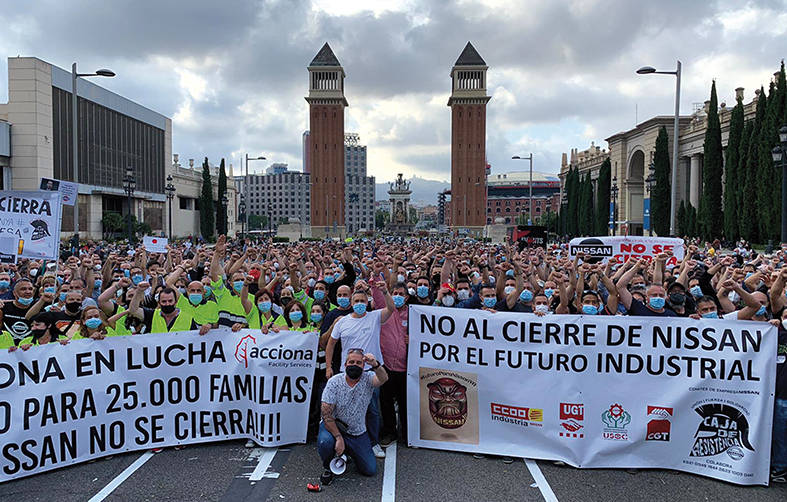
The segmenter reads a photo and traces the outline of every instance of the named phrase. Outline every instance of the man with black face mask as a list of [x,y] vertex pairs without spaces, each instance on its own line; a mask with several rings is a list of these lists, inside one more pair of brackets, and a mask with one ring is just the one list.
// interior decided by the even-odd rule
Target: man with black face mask
[[66,299],[64,303],[64,309],[61,311],[50,311],[50,315],[53,322],[51,329],[60,339],[65,338],[71,339],[79,332],[81,325],[80,317],[82,310],[83,295],[81,291],[74,289],[67,293]]
[[[377,463],[366,427],[366,412],[371,400],[374,389],[378,388],[388,380],[387,372],[371,353],[364,354],[363,349],[352,348],[347,351],[344,368],[344,372],[335,375],[328,380],[322,395],[321,411],[322,421],[319,428],[317,448],[325,470],[320,479],[323,486],[331,483],[333,475],[329,468],[330,463],[333,459],[347,453],[352,457],[360,473],[367,476],[374,476],[377,471]],[[364,371],[364,364],[370,365],[373,373]]]

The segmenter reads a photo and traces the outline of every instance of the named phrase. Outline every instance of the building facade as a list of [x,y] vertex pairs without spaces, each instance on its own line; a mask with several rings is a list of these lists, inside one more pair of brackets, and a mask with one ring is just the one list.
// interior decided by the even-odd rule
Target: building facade
[[[102,216],[108,212],[127,213],[130,209],[139,221],[147,223],[156,234],[167,231],[164,210],[166,198],[164,188],[168,161],[171,157],[172,125],[170,119],[81,77],[78,81],[78,133],[79,231],[83,238],[101,238],[103,234]],[[72,77],[70,72],[33,57],[8,58],[8,104],[0,104],[0,119],[6,123],[0,127],[0,161],[3,189],[37,190],[42,177],[74,181],[72,141]],[[132,167],[137,187],[129,209],[122,183],[127,167]],[[63,206],[61,236],[67,236],[74,231],[73,206]],[[3,137],[9,136],[8,155],[2,155]]]
[[[171,211],[172,218],[172,237],[179,238],[201,235],[200,218],[201,213],[199,204],[202,191],[202,163],[195,164],[194,158],[188,159],[188,166],[181,165],[178,153],[174,154],[169,173],[173,178],[172,182],[176,189],[171,202],[171,208],[167,207],[167,220]],[[227,210],[228,227],[227,236],[234,236],[240,231],[237,214],[237,205],[240,193],[233,182],[233,167],[230,163],[227,175],[227,197],[228,201]],[[213,190],[214,206],[214,211],[220,203],[218,192],[219,167],[209,163]]]
[[[611,163],[612,182],[619,190],[616,203],[615,232],[619,235],[642,235],[646,233],[644,213],[650,195],[645,181],[649,174],[655,151],[656,138],[661,127],[665,127],[668,137],[669,158],[672,159],[673,143],[673,116],[656,116],[641,123],[632,129],[615,134],[606,139],[609,146],[608,153],[594,146],[583,152],[572,151],[571,161],[566,163],[565,154],[560,176],[563,181],[570,167],[578,167],[581,173],[590,172],[593,180],[597,178],[601,163],[608,156]],[[681,202],[690,203],[696,210],[702,193],[702,173],[704,141],[710,102],[706,101],[701,105],[696,106],[692,114],[680,117],[678,135],[678,157],[676,195],[676,204],[672,209],[676,214]],[[726,151],[732,108],[722,101],[719,106],[718,112],[721,125],[722,145]],[[761,93],[757,90],[753,99],[744,105],[744,121],[753,119],[756,113],[756,105]],[[744,100],[744,88],[736,88],[736,99]],[[721,158],[726,162],[726,154]]]
[[344,109],[348,104],[344,94],[344,71],[327,42],[317,54],[308,67],[309,77],[309,94],[306,100],[309,104],[309,134],[310,152],[309,159],[311,182],[310,203],[311,236],[316,237],[344,237],[346,233],[345,220],[345,196]]
[[486,106],[491,97],[486,94],[486,74],[488,66],[469,41],[451,70],[452,90],[448,105],[451,109],[451,191],[452,197],[450,225],[463,228],[477,234],[482,233],[486,219],[483,208],[487,207],[485,182],[486,168]]
[[348,234],[354,234],[366,231],[373,231],[375,227],[374,216],[375,186],[375,177],[367,175],[367,146],[360,144],[360,136],[356,133],[347,133],[345,137],[344,151],[345,155],[345,185],[346,189],[345,200],[345,224]]
[[[530,210],[530,171],[517,171],[506,173],[490,175],[487,180],[488,196],[487,194],[486,225],[505,224],[509,225],[527,221]],[[556,175],[533,171],[532,175],[533,183],[532,197],[533,205],[532,220],[534,224],[543,216],[559,212],[560,204],[561,180]],[[448,220],[446,224],[450,226],[457,226],[452,224],[450,219],[454,213],[449,209],[453,202],[453,196],[451,201],[447,201],[445,214]]]
[[247,214],[252,215],[266,216],[271,223],[271,228],[276,229],[280,223],[299,223],[307,227],[311,223],[310,204],[310,175],[305,173],[290,171],[285,166],[285,171],[268,169],[265,174],[253,174],[235,177],[236,185],[242,192],[245,186]]

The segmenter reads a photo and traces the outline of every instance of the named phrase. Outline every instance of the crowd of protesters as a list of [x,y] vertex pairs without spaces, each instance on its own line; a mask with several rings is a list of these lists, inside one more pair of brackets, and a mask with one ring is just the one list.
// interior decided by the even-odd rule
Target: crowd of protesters
[[[774,324],[779,330],[771,480],[785,482],[787,463],[787,251],[781,249],[769,254],[756,253],[745,242],[726,250],[715,244],[687,243],[682,261],[666,252],[651,259],[610,260],[602,264],[580,255],[570,259],[565,244],[517,251],[508,245],[484,243],[468,239],[367,239],[352,241],[306,241],[295,243],[257,243],[221,236],[214,246],[188,241],[173,242],[167,253],[154,254],[122,244],[88,243],[74,252],[65,252],[57,262],[21,259],[17,264],[0,264],[0,349],[25,351],[42,344],[192,330],[208,335],[222,330],[301,331],[319,335],[316,376],[311,400],[308,437],[318,441],[318,450],[326,468],[336,455],[351,454],[362,474],[376,473],[375,457],[385,457],[384,447],[406,436],[406,378],[408,343],[408,304],[505,312],[519,312],[545,316],[566,314],[683,317],[719,322],[731,319]],[[322,482],[331,482],[330,470],[325,471]]]

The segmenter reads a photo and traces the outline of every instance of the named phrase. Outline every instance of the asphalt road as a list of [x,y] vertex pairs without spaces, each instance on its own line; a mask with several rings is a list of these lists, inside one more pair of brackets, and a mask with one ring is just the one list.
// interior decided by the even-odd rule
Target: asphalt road
[[585,470],[555,466],[550,462],[517,460],[512,464],[504,464],[499,457],[476,459],[468,454],[409,448],[402,444],[388,450],[389,459],[378,461],[379,473],[372,478],[360,476],[350,462],[347,472],[318,494],[306,491],[306,483],[317,482],[322,470],[314,443],[274,449],[246,448],[242,440],[191,446],[181,450],[167,449],[155,455],[145,452],[130,453],[3,483],[0,487],[0,502],[147,501],[346,501],[349,497],[362,501],[473,500],[496,501],[603,501],[616,500],[658,502],[693,501],[787,501],[787,484],[764,487],[742,487],[693,475],[663,470],[642,470],[632,474],[622,470],[595,469]]

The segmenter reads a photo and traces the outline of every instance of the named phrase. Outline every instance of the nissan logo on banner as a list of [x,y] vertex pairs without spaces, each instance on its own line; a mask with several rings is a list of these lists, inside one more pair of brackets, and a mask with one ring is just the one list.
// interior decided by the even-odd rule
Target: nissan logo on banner
[[605,244],[598,238],[586,238],[575,244],[570,244],[570,255],[575,256],[580,253],[585,255],[585,262],[590,263],[598,263],[613,256],[613,246]]

